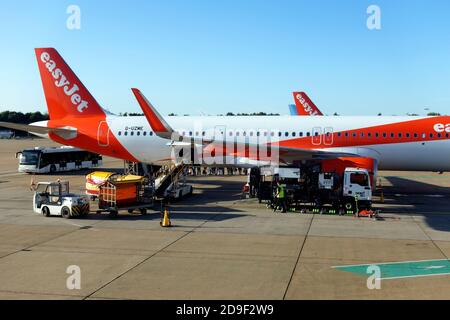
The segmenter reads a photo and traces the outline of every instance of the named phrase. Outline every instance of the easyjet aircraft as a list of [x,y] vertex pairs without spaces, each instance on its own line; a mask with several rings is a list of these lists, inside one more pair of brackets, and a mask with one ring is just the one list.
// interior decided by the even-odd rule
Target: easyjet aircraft
[[[210,158],[216,158],[222,152],[224,158],[232,157],[235,164],[258,165],[274,159],[273,154],[278,154],[276,161],[280,163],[292,163],[299,160],[318,159],[340,159],[344,161],[370,162],[381,169],[394,170],[450,171],[450,117],[348,116],[294,117],[290,116],[172,117],[163,118],[138,90],[133,90],[145,115],[140,117],[122,117],[110,114],[104,111],[54,48],[35,49],[49,114],[51,120],[27,125],[0,123],[0,126],[27,131],[40,135],[44,135],[59,143],[130,161],[158,164],[174,158],[176,146],[208,150]],[[266,150],[268,157],[262,157],[260,150]],[[180,149],[175,155],[180,157],[184,149]],[[249,149],[256,147],[256,154]]]
[[305,92],[293,92],[294,99],[297,112],[298,115],[322,116],[324,115],[322,113],[318,108],[312,101]]

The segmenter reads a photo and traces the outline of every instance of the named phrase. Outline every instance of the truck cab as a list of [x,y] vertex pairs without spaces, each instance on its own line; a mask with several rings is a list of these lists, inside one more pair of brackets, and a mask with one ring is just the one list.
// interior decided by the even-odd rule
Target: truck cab
[[353,199],[358,207],[359,208],[370,208],[371,204],[372,196],[372,190],[371,186],[370,177],[368,170],[360,168],[352,168],[350,167],[345,169],[344,173],[343,182],[343,187],[342,194],[343,198],[348,200]]

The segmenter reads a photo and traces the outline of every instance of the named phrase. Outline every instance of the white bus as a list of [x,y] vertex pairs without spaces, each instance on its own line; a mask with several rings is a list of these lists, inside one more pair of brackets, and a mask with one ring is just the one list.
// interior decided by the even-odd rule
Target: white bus
[[0,130],[0,139],[12,139],[14,136],[14,132],[10,130]]
[[33,149],[26,149],[16,154],[16,158],[19,158],[19,166],[18,171],[28,173],[53,173],[58,172],[78,170],[100,166],[102,163],[102,156],[94,153],[71,147],[49,147],[37,147]]

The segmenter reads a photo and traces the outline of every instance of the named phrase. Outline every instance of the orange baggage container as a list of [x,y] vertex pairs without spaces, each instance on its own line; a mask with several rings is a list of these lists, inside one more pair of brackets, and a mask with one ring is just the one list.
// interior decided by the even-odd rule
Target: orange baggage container
[[99,208],[115,208],[119,209],[121,208],[135,205],[139,200],[139,191],[141,187],[143,181],[143,177],[139,176],[131,175],[113,175],[104,183],[99,187]]

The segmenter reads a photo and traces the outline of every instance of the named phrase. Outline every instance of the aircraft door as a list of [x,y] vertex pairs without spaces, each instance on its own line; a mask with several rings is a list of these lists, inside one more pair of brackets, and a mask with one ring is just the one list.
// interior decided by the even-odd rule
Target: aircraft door
[[107,122],[105,121],[101,121],[99,124],[98,128],[97,137],[98,145],[104,147],[108,147],[109,145],[110,128],[109,127]]
[[216,164],[225,164],[226,152],[227,154],[226,147],[226,126],[224,125],[219,125],[214,127],[214,140],[218,142],[216,143],[217,147],[214,153],[216,153],[215,158]]

